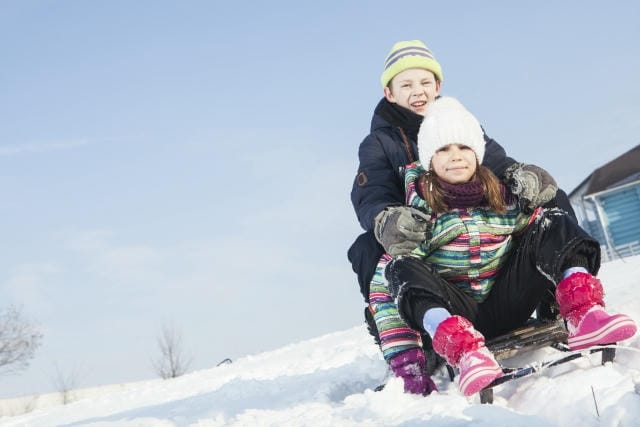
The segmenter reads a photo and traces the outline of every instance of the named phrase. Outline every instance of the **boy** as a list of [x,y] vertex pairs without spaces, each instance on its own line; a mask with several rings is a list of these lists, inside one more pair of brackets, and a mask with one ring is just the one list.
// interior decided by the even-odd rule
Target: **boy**
[[[361,290],[366,300],[368,293],[367,287],[379,258],[386,250],[393,256],[411,252],[421,240],[420,232],[425,228],[412,216],[410,208],[402,208],[404,200],[403,167],[417,159],[417,132],[422,120],[425,106],[439,96],[443,79],[442,69],[435,57],[422,41],[413,40],[396,42],[387,56],[381,79],[384,96],[375,109],[371,125],[371,133],[360,143],[358,172],[352,186],[351,199],[359,221],[366,232],[359,236],[349,250],[348,256],[354,270],[358,275]],[[531,165],[517,164],[515,160],[506,156],[505,150],[496,142],[484,134],[486,148],[482,164],[490,169],[499,177],[506,181],[518,178],[520,188],[513,188],[514,192],[529,209],[545,204],[555,197],[555,182],[546,171]],[[374,236],[375,218],[381,219],[385,212],[393,214],[397,228],[395,233],[387,232],[383,238]],[[575,217],[565,193],[560,191],[556,203]],[[384,240],[383,245],[379,244],[378,240]],[[510,166],[510,173],[505,173]]]
[[[351,192],[351,199],[359,221],[365,232],[359,236],[349,249],[348,257],[357,276],[361,292],[367,304],[369,297],[369,286],[381,256],[386,253],[396,256],[412,252],[424,239],[426,228],[425,224],[411,207],[404,206],[405,197],[403,175],[404,166],[417,160],[417,133],[423,118],[425,106],[439,96],[443,79],[442,69],[435,57],[425,44],[418,40],[396,42],[387,56],[381,78],[384,96],[375,109],[372,120],[370,133],[361,143],[359,149],[359,168]],[[553,179],[545,170],[532,165],[522,164],[507,156],[504,149],[496,142],[485,134],[485,153],[481,162],[511,187],[512,192],[519,197],[521,204],[529,210],[548,203],[566,210],[571,216],[575,216],[565,192],[560,191],[556,194],[557,187]],[[370,330],[378,342],[377,331],[368,307],[364,315]]]

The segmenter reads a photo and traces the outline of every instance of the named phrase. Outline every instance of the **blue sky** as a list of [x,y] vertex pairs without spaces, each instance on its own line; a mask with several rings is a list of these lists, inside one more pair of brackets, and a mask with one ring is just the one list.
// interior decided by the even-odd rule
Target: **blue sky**
[[0,255],[0,307],[16,303],[44,329],[44,342],[27,372],[2,378],[0,397],[51,391],[56,368],[76,374],[80,387],[155,377],[150,360],[158,355],[155,341],[163,321],[175,324],[183,333],[185,349],[194,356],[193,369],[207,368],[228,357],[232,359],[361,323],[362,300],[346,257],[347,248],[360,231],[348,197],[357,166],[357,146],[367,133],[372,112],[381,95],[379,77],[384,58],[394,41],[420,38],[428,44],[444,68],[443,94],[458,97],[515,159],[545,166],[568,192],[577,186],[592,170],[640,143],[640,46],[640,5],[633,2],[537,2],[519,6],[511,2],[323,2],[111,1],[20,1],[0,2],[0,116],[0,183],[3,244]]

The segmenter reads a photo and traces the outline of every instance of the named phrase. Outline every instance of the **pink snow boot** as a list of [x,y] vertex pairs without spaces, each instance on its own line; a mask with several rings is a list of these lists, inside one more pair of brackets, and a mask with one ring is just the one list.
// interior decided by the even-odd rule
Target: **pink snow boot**
[[474,328],[470,321],[463,317],[455,315],[448,318],[440,323],[437,328],[432,341],[434,350],[443,357],[452,366],[459,368],[460,373],[459,384],[460,389],[465,396],[469,396],[480,391],[494,380],[502,375],[502,370],[491,353],[485,345],[484,337]]
[[622,314],[609,315],[604,309],[603,289],[599,280],[590,274],[578,272],[572,274],[560,282],[556,288],[556,299],[559,305],[560,313],[567,321],[568,333],[568,345],[571,350],[577,350],[596,345],[611,344],[631,337],[638,331],[635,323],[629,316]]

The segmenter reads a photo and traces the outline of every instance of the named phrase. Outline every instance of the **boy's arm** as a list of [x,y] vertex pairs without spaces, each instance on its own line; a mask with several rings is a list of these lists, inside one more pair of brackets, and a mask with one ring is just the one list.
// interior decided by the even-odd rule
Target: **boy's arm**
[[568,212],[571,217],[575,218],[575,214],[565,192],[559,189],[553,177],[545,170],[535,165],[519,163],[506,155],[504,148],[485,134],[485,154],[482,164],[490,169],[504,183],[509,186],[511,191],[518,196],[522,205],[528,212],[532,212],[537,206],[559,207]]
[[398,172],[394,168],[378,138],[374,135],[369,135],[359,146],[359,164],[358,171],[353,184],[351,194],[351,200],[360,224],[366,230],[373,230],[375,223],[374,218],[388,206],[399,206],[404,204],[404,198],[403,183]]
[[507,156],[503,147],[485,133],[484,135],[485,143],[485,154],[482,163],[482,165],[490,169],[495,175],[501,179],[508,167],[516,163],[516,160]]

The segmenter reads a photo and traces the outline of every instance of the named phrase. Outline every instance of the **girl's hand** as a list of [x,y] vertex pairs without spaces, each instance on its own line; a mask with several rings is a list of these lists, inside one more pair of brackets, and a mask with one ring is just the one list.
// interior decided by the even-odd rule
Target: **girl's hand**
[[407,393],[427,395],[434,391],[437,391],[437,388],[433,381],[426,371],[425,366],[425,357],[421,348],[413,348],[404,351],[393,357],[390,361],[390,365],[392,370],[396,376],[402,378],[404,382],[404,389]]

